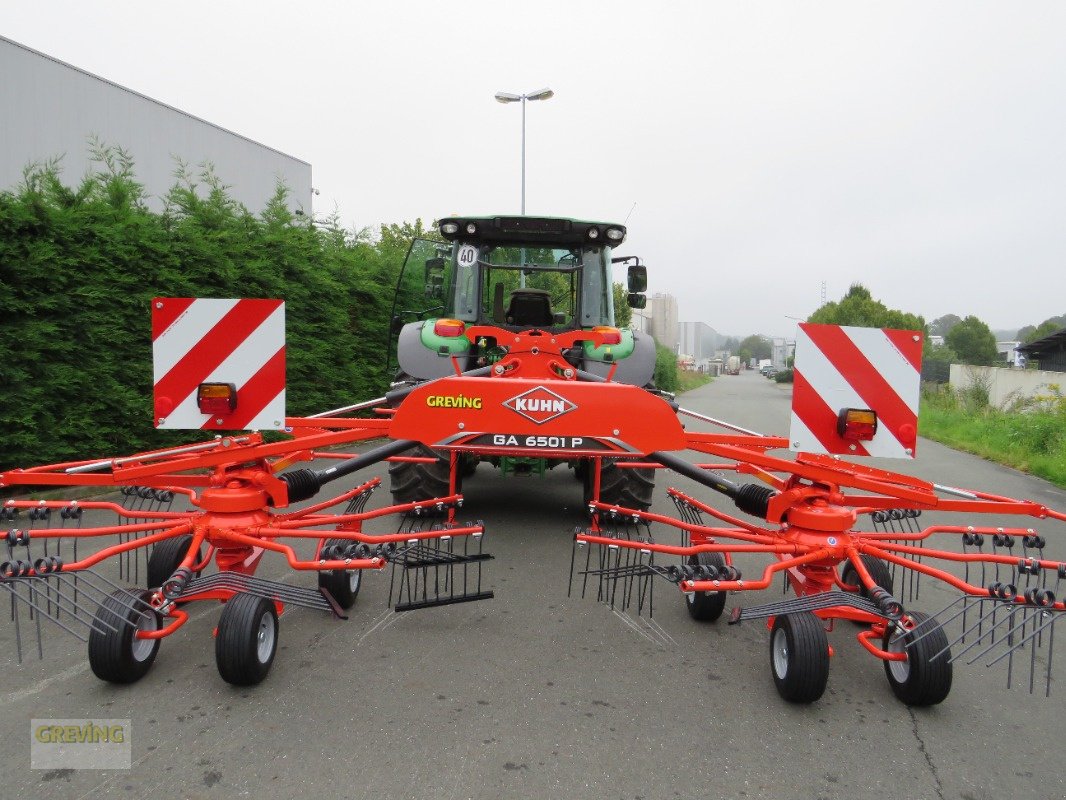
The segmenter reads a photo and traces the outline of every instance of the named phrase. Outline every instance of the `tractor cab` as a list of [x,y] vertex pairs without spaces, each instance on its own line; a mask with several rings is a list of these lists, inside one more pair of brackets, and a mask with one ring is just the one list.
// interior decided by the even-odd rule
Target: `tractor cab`
[[[645,305],[646,271],[637,258],[614,258],[612,249],[624,242],[627,233],[623,225],[558,218],[520,217],[446,217],[437,224],[442,241],[414,240],[398,281],[393,310],[393,335],[398,335],[397,360],[401,373],[413,379],[430,379],[454,372],[450,358],[458,358],[464,370],[489,363],[499,356],[498,348],[470,342],[461,332],[468,326],[485,325],[511,332],[538,330],[555,333],[615,326],[612,268],[615,263],[629,263],[628,304],[641,309]],[[649,335],[627,330],[620,332],[621,342],[606,352],[589,344],[580,356],[581,366],[601,375],[617,363],[615,380],[642,386],[650,381],[654,370],[654,345]]]

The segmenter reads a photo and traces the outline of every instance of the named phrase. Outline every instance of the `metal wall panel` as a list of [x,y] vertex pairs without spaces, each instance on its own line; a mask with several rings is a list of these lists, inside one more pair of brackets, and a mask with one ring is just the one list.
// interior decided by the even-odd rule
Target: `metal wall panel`
[[10,190],[22,179],[25,166],[60,156],[64,183],[75,186],[88,171],[99,168],[91,161],[89,139],[95,134],[104,144],[120,146],[133,156],[137,180],[146,187],[149,206],[155,210],[163,208],[163,198],[175,182],[176,157],[193,167],[210,161],[232,198],[258,213],[273,194],[278,180],[290,188],[289,208],[311,213],[311,165],[11,41],[0,36],[0,190]]

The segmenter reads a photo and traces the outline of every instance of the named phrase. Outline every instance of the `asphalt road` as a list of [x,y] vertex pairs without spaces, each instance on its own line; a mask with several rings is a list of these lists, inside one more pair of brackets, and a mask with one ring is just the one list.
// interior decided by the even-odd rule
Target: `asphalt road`
[[[835,648],[827,694],[816,704],[799,708],[780,701],[770,677],[767,632],[762,622],[702,625],[689,620],[681,596],[662,583],[657,591],[654,624],[617,613],[591,599],[567,598],[572,530],[584,522],[579,483],[560,469],[542,478],[504,480],[484,464],[468,483],[461,519],[484,519],[488,550],[496,556],[486,572],[495,600],[396,614],[387,609],[388,574],[367,575],[350,622],[295,608],[281,619],[279,651],[270,676],[257,688],[236,689],[222,682],[215,669],[212,633],[219,609],[202,603],[185,629],[166,641],[150,674],[135,686],[117,687],[100,683],[87,667],[83,644],[55,633],[45,641],[45,660],[15,666],[10,625],[0,626],[3,684],[0,688],[0,797],[345,798],[829,798],[1063,798],[1066,786],[1058,756],[1066,687],[1055,683],[1051,699],[1005,688],[1005,672],[976,666],[956,668],[953,692],[940,707],[912,710],[895,701],[879,664],[854,641],[854,629],[840,625],[829,637]],[[134,767],[129,771],[33,771],[29,763],[29,719],[92,717],[131,718]],[[721,379],[682,398],[682,405],[763,432],[787,431],[789,390],[750,373]],[[892,465],[945,484],[976,487],[1066,508],[1066,494],[1046,483],[921,440],[918,462]],[[717,505],[709,491],[661,472],[653,511],[671,511],[664,489],[671,484]],[[954,595],[925,581],[915,608],[937,611]],[[1066,528],[1033,525],[1054,538],[1048,556],[1066,558]],[[262,574],[312,586],[309,576],[292,576],[276,562],[264,562]],[[729,606],[767,602],[779,593],[730,597]]]

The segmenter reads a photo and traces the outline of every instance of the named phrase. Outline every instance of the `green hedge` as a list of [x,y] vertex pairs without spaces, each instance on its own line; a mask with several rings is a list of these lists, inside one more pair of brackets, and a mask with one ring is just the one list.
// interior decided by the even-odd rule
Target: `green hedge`
[[147,211],[130,162],[119,151],[106,151],[103,160],[107,170],[73,188],[63,185],[53,166],[28,170],[22,186],[0,195],[0,418],[5,436],[0,455],[0,468],[121,454],[198,437],[187,432],[157,432],[152,428],[150,301],[155,296],[280,298],[286,300],[288,414],[306,414],[379,395],[389,382],[385,367],[388,319],[394,286],[410,235],[422,226],[388,226],[375,241],[333,228],[323,230],[289,214],[281,187],[258,217],[230,199],[208,170],[200,176],[199,193],[187,176],[170,192],[165,213]]

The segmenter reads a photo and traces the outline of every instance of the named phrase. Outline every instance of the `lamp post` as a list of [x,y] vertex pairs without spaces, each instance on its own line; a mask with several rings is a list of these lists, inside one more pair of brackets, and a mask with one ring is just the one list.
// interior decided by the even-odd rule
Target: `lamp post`
[[547,100],[554,95],[553,89],[543,88],[538,90],[524,94],[517,94],[499,91],[495,95],[495,99],[499,102],[505,104],[516,102],[522,102],[522,126],[521,149],[521,214],[525,216],[525,111],[526,101]]

